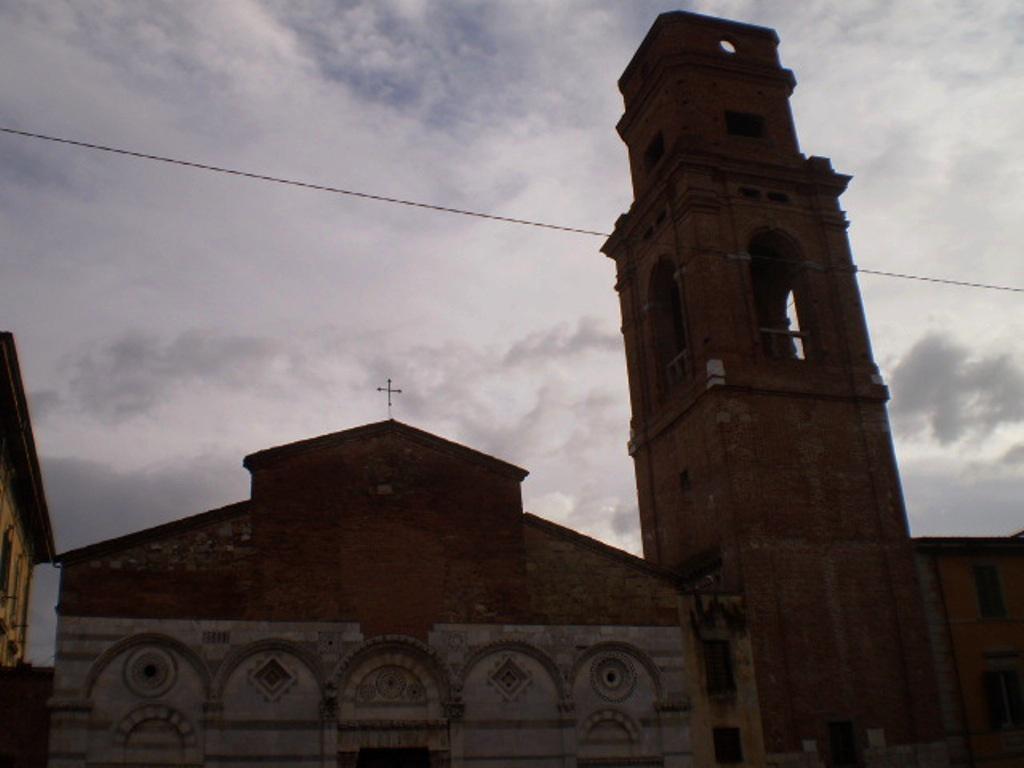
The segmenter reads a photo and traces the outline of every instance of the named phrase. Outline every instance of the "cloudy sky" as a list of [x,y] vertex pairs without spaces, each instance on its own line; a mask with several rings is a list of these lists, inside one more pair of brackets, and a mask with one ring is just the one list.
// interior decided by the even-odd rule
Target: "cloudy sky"
[[[16,334],[59,551],[247,497],[243,455],[263,448],[387,418],[386,400],[375,391],[391,377],[399,388],[394,417],[524,466],[526,508],[633,551],[638,549],[632,467],[625,451],[628,412],[612,263],[599,253],[601,238],[450,215],[220,174],[0,133],[0,327]],[[1024,16],[1017,0],[624,2],[620,0],[267,0],[124,2],[114,0],[17,0],[0,5],[0,127],[368,193],[606,232],[631,200],[625,149],[612,129],[622,111],[615,82],[658,12],[680,8],[776,27],[782,39],[781,54],[800,82],[792,102],[804,152],[830,156],[838,170],[856,177],[844,198],[856,262],[866,269],[1024,288],[1024,265],[1015,231],[1024,216]],[[1024,527],[1024,295],[862,274],[861,284],[877,358],[893,390],[891,415],[915,535],[1008,533]],[[46,566],[37,575],[32,658],[46,664],[51,658],[56,572]]]

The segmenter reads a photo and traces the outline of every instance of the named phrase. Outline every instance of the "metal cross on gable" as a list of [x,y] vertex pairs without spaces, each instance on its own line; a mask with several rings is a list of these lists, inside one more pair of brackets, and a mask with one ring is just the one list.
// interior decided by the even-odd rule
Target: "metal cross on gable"
[[388,417],[391,418],[392,402],[392,394],[401,393],[401,389],[392,388],[392,380],[388,378],[386,387],[377,387],[377,392],[387,392],[388,398]]

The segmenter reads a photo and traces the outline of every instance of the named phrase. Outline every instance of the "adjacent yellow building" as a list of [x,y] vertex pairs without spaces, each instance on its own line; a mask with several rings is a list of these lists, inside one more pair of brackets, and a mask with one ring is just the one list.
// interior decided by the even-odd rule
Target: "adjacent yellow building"
[[53,538],[13,337],[9,332],[0,332],[0,668],[16,666],[23,662],[27,645],[30,588],[33,567],[39,563],[52,561],[54,553]]
[[1024,532],[1009,537],[936,537],[915,539],[921,581],[929,613],[929,623],[939,676],[941,702],[953,766],[986,766],[992,768],[1017,768],[1024,763],[1024,694],[1021,689],[1024,655]]

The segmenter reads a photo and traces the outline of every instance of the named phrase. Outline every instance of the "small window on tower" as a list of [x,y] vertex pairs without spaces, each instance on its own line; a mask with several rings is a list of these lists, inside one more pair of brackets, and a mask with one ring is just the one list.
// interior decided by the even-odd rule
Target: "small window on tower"
[[831,757],[831,763],[835,768],[858,765],[857,752],[854,727],[852,723],[847,721],[828,723],[829,742]]
[[644,153],[644,170],[651,171],[665,154],[665,147],[663,134],[659,132],[650,143]]
[[731,111],[726,111],[725,115],[727,131],[732,135],[753,138],[763,138],[765,134],[765,122],[763,116],[751,113]]
[[685,320],[685,312],[682,297],[681,272],[674,263],[666,259],[660,262],[652,272],[649,295],[650,323],[654,356],[658,369],[658,378],[663,391],[690,375],[688,344]]
[[743,763],[742,743],[740,729],[732,727],[719,727],[713,729],[713,739],[715,754],[716,763]]
[[736,687],[733,672],[731,650],[729,642],[724,640],[706,640],[702,642],[702,647],[705,665],[707,693],[712,694],[734,693]]

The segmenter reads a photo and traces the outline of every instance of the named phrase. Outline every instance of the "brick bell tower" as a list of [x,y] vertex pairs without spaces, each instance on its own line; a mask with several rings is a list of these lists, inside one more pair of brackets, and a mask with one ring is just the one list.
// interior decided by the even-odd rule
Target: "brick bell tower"
[[796,80],[780,63],[774,30],[679,12],[660,15],[619,81],[626,109],[617,129],[628,147],[635,200],[602,250],[616,262],[633,415],[630,448],[635,464],[645,558],[680,571],[699,589],[741,591],[746,598],[767,753],[786,765],[945,765],[933,666],[886,411],[887,391],[874,364],[846,232],[847,222],[837,200],[851,178],[834,172],[828,159],[801,155],[788,102]]

